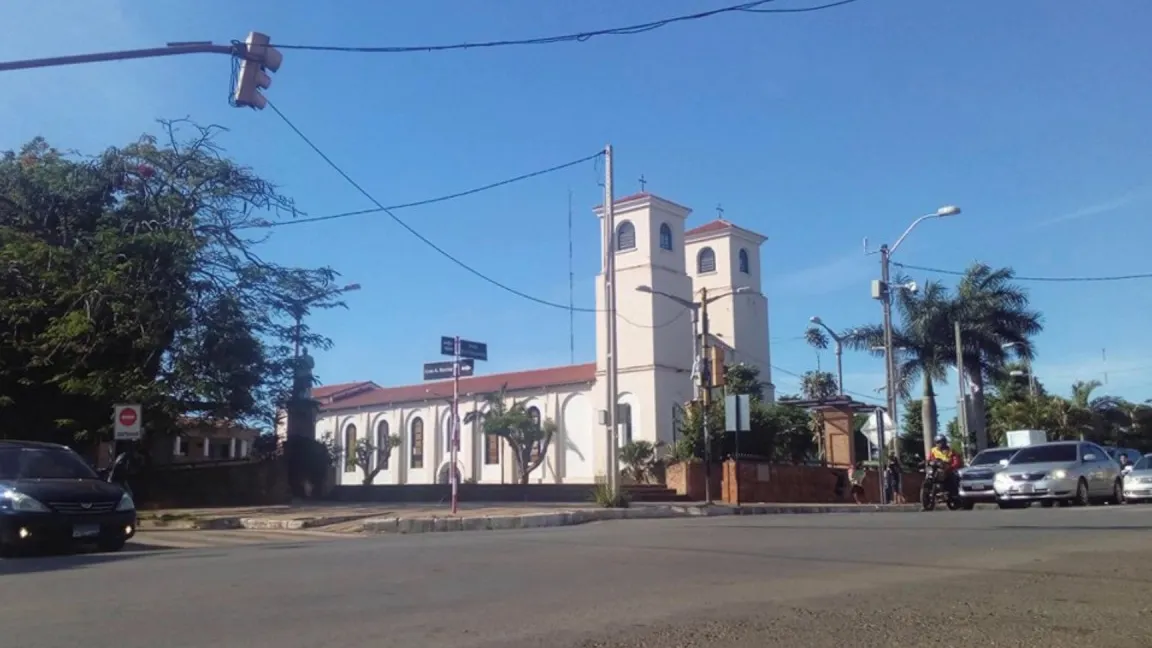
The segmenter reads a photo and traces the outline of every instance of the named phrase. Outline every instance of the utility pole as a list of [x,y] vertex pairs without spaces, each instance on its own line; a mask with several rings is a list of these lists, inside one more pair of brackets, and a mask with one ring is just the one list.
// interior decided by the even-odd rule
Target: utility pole
[[709,338],[708,295],[706,287],[701,289],[700,309],[701,327],[701,366],[700,383],[702,410],[701,414],[702,426],[702,436],[704,443],[704,465],[705,479],[704,483],[705,503],[710,505],[712,501],[711,490],[711,442],[709,412],[711,404],[712,366]]
[[[890,284],[890,248],[885,244],[879,248],[881,268],[880,295],[882,306],[884,347],[885,351],[886,375],[886,403],[894,434],[893,452],[898,462],[900,458],[900,444],[898,434],[897,412],[896,375],[892,323],[892,294]],[[926,440],[926,454],[931,445],[931,440]]]
[[459,398],[459,384],[461,369],[461,339],[458,335],[454,337],[453,376],[453,392],[450,419],[450,468],[451,490],[451,513],[456,516],[458,509],[459,474],[458,467],[459,437],[460,420],[458,414]]
[[954,325],[954,331],[956,351],[956,359],[959,405],[957,418],[962,440],[963,439],[965,459],[971,460],[971,453],[967,451],[973,444],[969,436],[968,413],[968,396],[965,389],[965,381],[964,358],[962,344],[962,334],[961,325],[958,320]]
[[618,492],[619,475],[618,465],[618,432],[617,427],[618,375],[616,304],[617,300],[616,279],[616,257],[614,191],[613,147],[609,144],[605,149],[605,198],[604,202],[605,252],[605,295],[607,330],[607,351],[606,384],[607,391],[606,420],[608,443],[608,458],[607,463],[609,488],[614,495]]

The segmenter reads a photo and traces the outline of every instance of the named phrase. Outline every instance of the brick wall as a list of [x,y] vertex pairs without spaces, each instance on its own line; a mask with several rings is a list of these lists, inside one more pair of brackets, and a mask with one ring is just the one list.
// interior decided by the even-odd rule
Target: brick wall
[[[746,503],[838,503],[852,500],[847,484],[847,473],[842,469],[830,467],[787,465],[750,461],[740,461],[737,481],[737,464],[730,460],[724,464],[722,491],[725,503],[735,503],[736,499],[736,488],[739,483],[739,501]],[[903,493],[909,502],[916,502],[923,479],[922,473],[905,473],[902,486]],[[869,470],[864,474],[865,502],[880,503],[879,479],[876,470]],[[843,475],[845,486],[843,496],[837,497],[836,490],[838,475]]]
[[[680,462],[666,466],[665,472],[665,485],[680,495],[685,495],[693,501],[705,501],[705,465],[701,462]],[[722,464],[714,463],[711,470],[711,494],[714,499],[720,497],[722,482]]]

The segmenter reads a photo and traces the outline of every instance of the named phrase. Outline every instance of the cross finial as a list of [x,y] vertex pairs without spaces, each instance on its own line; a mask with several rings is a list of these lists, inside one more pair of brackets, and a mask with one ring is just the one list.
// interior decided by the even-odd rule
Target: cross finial
[[723,219],[724,209],[721,204],[716,205],[717,217]]
[[646,190],[646,186],[647,182],[644,175],[643,174],[639,177],[639,181],[641,192],[645,192]]

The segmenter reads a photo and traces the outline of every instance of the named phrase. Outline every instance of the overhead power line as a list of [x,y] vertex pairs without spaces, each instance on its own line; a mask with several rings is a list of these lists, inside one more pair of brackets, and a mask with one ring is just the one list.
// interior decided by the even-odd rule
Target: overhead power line
[[480,42],[411,46],[345,46],[272,43],[278,49],[358,53],[404,53],[433,52],[514,46],[539,45],[573,42],[584,42],[596,37],[634,35],[651,31],[673,24],[694,21],[732,13],[773,14],[789,14],[806,13],[829,9],[849,4],[858,0],[840,0],[819,5],[787,8],[763,7],[779,0],[755,0],[739,4],[632,25],[559,35],[511,40],[484,41]]
[[[1104,276],[1061,277],[1013,276],[1013,280],[1031,282],[1066,283],[1107,282],[1143,279],[1152,279],[1152,273],[1138,273],[1138,274]],[[954,276],[963,276],[967,273],[963,271],[940,269],[906,264],[893,261],[892,265],[905,269]]]
[[596,309],[580,308],[573,308],[568,305],[540,298],[516,289],[479,271],[445,250],[419,232],[398,216],[359,184],[308,137],[272,102],[268,101],[267,106],[306,144],[322,159],[354,188],[399,225],[425,244],[453,263],[486,282],[500,289],[527,300],[543,305],[567,311],[586,312],[596,312]]
[[298,218],[282,221],[259,222],[237,229],[258,228],[268,228],[321,222],[341,219],[350,217],[423,206],[452,200],[476,194],[529,179],[545,175],[601,158],[604,154],[601,150],[593,154],[569,162],[467,190],[422,200],[394,205],[331,214],[322,216]]

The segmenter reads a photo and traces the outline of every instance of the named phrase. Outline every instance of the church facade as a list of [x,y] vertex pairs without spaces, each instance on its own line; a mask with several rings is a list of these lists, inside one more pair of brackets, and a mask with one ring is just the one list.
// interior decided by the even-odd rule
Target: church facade
[[[761,286],[761,247],[766,238],[721,219],[690,230],[684,225],[692,210],[647,192],[618,199],[615,204],[618,366],[618,429],[621,444],[636,440],[672,443],[675,406],[693,399],[697,332],[692,310],[678,301],[699,301],[705,290],[709,300],[710,344],[724,348],[726,362],[757,366],[770,400],[772,395],[767,301]],[[604,268],[597,278],[596,362],[464,378],[459,383],[461,421],[472,411],[476,422],[462,425],[456,469],[463,480],[484,483],[514,483],[517,478],[515,459],[501,439],[482,434],[484,397],[506,385],[508,397],[526,405],[531,415],[556,422],[558,430],[542,462],[530,475],[531,483],[591,483],[607,471],[609,434],[598,415],[607,405]],[[311,395],[321,406],[316,435],[330,434],[347,450],[366,437],[379,447],[385,438],[400,437],[374,480],[374,484],[416,484],[446,482],[450,474],[451,380],[388,388],[369,381],[314,387]],[[347,464],[336,469],[339,484],[361,484],[364,478],[359,469]],[[603,227],[603,208],[595,209]]]

